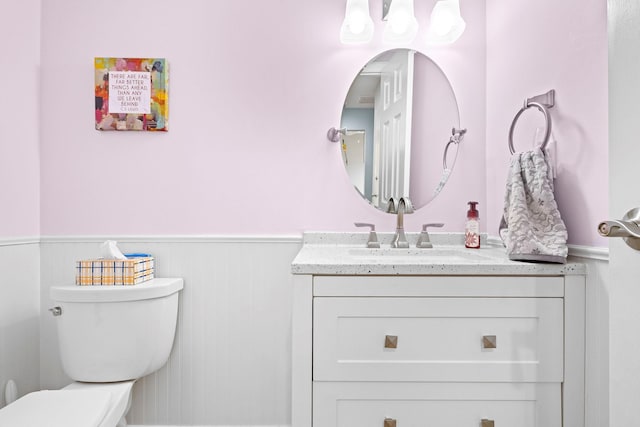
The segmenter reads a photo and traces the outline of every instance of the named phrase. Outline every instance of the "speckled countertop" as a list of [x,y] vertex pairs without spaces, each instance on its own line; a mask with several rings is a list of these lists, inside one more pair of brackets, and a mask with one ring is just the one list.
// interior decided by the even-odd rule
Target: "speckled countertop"
[[292,262],[292,274],[342,275],[545,275],[549,276],[585,274],[586,268],[583,264],[571,262],[564,264],[538,263],[514,261],[508,259],[505,249],[499,241],[482,236],[481,249],[468,249],[464,247],[464,237],[462,233],[430,233],[431,241],[435,247],[430,249],[418,249],[414,246],[420,233],[407,233],[407,239],[410,243],[410,249],[393,249],[389,246],[394,233],[378,233],[378,238],[381,244],[381,249],[366,249],[368,233],[351,233],[312,232],[304,234],[303,247]]

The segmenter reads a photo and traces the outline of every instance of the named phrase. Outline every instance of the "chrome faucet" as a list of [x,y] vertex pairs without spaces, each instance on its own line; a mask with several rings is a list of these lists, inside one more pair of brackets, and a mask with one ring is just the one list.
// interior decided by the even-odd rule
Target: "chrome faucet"
[[414,212],[412,204],[408,197],[403,197],[398,200],[396,212],[397,214],[397,225],[396,232],[392,240],[391,245],[392,248],[409,248],[409,244],[406,238],[403,225],[403,220],[404,214],[410,214]]

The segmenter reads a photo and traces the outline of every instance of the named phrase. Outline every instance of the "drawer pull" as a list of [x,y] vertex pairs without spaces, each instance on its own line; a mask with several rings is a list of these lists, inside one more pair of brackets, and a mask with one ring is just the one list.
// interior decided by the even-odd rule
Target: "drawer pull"
[[495,427],[494,424],[494,420],[486,419],[482,419],[481,422],[481,427]]
[[[482,338],[482,347],[485,349],[493,349],[497,348],[497,337],[494,335],[484,335]],[[481,427],[485,427],[484,425]]]
[[397,348],[398,337],[396,336],[390,335],[386,335],[385,338],[384,348],[390,348],[394,349]]
[[397,423],[395,419],[389,418],[385,418],[383,427],[396,427],[396,423]]

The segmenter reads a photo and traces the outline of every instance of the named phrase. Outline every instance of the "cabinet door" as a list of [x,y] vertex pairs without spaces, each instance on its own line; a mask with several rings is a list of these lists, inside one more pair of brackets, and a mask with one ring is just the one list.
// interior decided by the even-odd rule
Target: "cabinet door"
[[314,299],[313,368],[313,381],[444,381],[483,382],[563,382],[563,301],[559,298],[332,298],[318,297]]
[[413,383],[336,383],[323,382],[314,384],[314,396],[313,427],[561,427],[561,384],[518,384],[514,383],[490,384],[475,383],[471,384]]

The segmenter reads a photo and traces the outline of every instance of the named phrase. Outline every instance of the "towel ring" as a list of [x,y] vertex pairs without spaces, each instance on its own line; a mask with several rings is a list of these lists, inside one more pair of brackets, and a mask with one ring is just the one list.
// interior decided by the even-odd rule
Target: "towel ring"
[[513,134],[517,120],[524,111],[531,107],[535,107],[544,115],[546,123],[546,127],[544,139],[540,149],[544,150],[545,149],[549,141],[551,135],[552,123],[551,115],[549,113],[546,107],[540,103],[536,102],[527,102],[525,106],[521,108],[514,118],[510,128],[509,135],[509,147],[511,154],[515,153],[513,142]]

